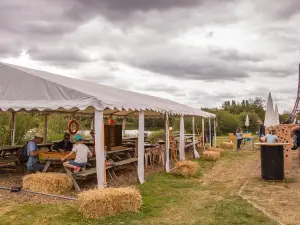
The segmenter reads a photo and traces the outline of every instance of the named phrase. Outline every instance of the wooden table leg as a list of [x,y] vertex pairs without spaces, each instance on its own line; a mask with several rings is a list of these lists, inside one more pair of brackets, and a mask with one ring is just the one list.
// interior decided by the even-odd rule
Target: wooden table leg
[[65,170],[67,174],[71,177],[74,187],[77,192],[81,192],[81,190],[77,182],[76,183],[76,179],[74,178],[72,173],[68,168],[64,167]]
[[48,169],[51,164],[51,161],[46,161],[45,167],[44,168],[42,172],[45,173],[46,173]]

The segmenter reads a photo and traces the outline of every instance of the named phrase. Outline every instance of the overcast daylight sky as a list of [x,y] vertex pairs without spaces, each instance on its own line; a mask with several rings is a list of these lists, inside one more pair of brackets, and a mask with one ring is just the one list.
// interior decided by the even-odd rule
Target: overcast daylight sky
[[170,99],[195,107],[219,107],[224,100],[233,99],[240,100],[259,96],[266,99],[270,90],[280,112],[293,109],[297,92],[300,39],[299,33],[300,9],[300,0],[272,1],[268,0],[68,0],[0,0],[0,61],[48,71],[147,94]]

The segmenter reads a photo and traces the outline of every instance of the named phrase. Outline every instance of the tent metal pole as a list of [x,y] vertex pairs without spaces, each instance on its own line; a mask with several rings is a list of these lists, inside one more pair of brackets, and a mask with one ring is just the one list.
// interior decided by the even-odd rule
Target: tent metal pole
[[184,118],[182,114],[180,117],[180,135],[179,150],[179,156],[180,160],[185,160],[185,139],[184,135],[185,133],[184,122]]
[[144,146],[144,111],[140,111],[139,114],[139,119],[138,142],[138,176],[140,184],[143,184],[144,182],[144,169],[145,165],[144,161],[145,157]]
[[122,123],[122,131],[123,137],[125,137],[126,123],[126,119],[124,116]]
[[202,117],[202,138],[203,148],[205,151],[205,129],[204,125],[205,125],[204,121],[204,117]]
[[195,132],[195,119],[193,115],[192,120],[192,125],[193,141],[193,148],[194,154],[193,154],[195,159],[196,159],[200,158],[200,156],[196,149],[196,145]]
[[16,125],[16,112],[13,111],[12,114],[11,130],[11,145],[15,145],[15,141]]
[[214,119],[214,147],[216,147],[217,140],[216,139],[216,119]]
[[105,163],[104,134],[104,126],[103,115],[103,111],[95,110],[95,116],[94,120],[95,126],[94,124],[95,130],[95,148],[96,160],[97,180],[97,185],[99,189],[103,189],[106,185],[106,177],[105,179],[106,172]]
[[165,171],[169,173],[170,171],[170,156],[169,152],[170,148],[170,139],[169,124],[169,120],[168,113],[165,113],[165,135],[166,133],[165,140]]
[[212,138],[211,125],[211,120],[209,117],[209,146],[212,147]]
[[48,134],[48,114],[46,113],[44,113],[44,144],[48,143],[47,142]]

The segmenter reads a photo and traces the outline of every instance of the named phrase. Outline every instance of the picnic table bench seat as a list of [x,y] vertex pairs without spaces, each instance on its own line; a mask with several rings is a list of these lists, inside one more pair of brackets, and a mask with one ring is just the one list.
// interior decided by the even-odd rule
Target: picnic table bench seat
[[4,158],[0,157],[0,165],[11,163],[19,161],[17,160],[19,159],[15,156],[11,156],[7,157],[2,157]]
[[[80,179],[84,179],[88,176],[93,175],[97,173],[96,168],[95,166],[94,168],[86,169],[83,171],[81,171],[75,174],[74,175],[77,180],[77,178]],[[115,163],[116,167],[121,166],[128,164],[133,163],[138,161],[138,158],[132,158],[124,160],[116,162]],[[113,168],[113,166],[106,166],[106,170]]]

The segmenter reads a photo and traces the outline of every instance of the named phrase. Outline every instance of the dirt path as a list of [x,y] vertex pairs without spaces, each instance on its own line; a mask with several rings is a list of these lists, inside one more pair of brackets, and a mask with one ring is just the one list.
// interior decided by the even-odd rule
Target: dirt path
[[227,156],[216,163],[216,165],[209,171],[205,174],[203,178],[194,181],[196,185],[199,185],[199,188],[195,188],[185,192],[182,201],[182,203],[175,208],[169,208],[164,211],[162,217],[158,218],[153,218],[146,223],[154,224],[160,221],[160,224],[169,224],[171,220],[173,224],[182,224],[185,220],[184,224],[197,224],[202,220],[201,224],[212,224],[215,222],[215,218],[211,218],[212,214],[214,214],[215,206],[218,206],[218,202],[229,201],[232,199],[239,201],[243,201],[237,195],[240,188],[245,182],[247,180],[255,177],[249,177],[249,175],[254,176],[253,172],[257,165],[259,157],[258,152],[245,151],[232,156]]
[[249,182],[243,191],[243,195],[261,207],[273,216],[279,221],[283,224],[300,224],[300,213],[298,209],[300,204],[300,167],[295,160],[296,156],[294,152],[294,157],[293,170],[287,173],[286,174],[286,182],[272,182],[262,181],[256,177],[260,176],[260,170],[257,170],[256,176],[255,178],[251,178]]

